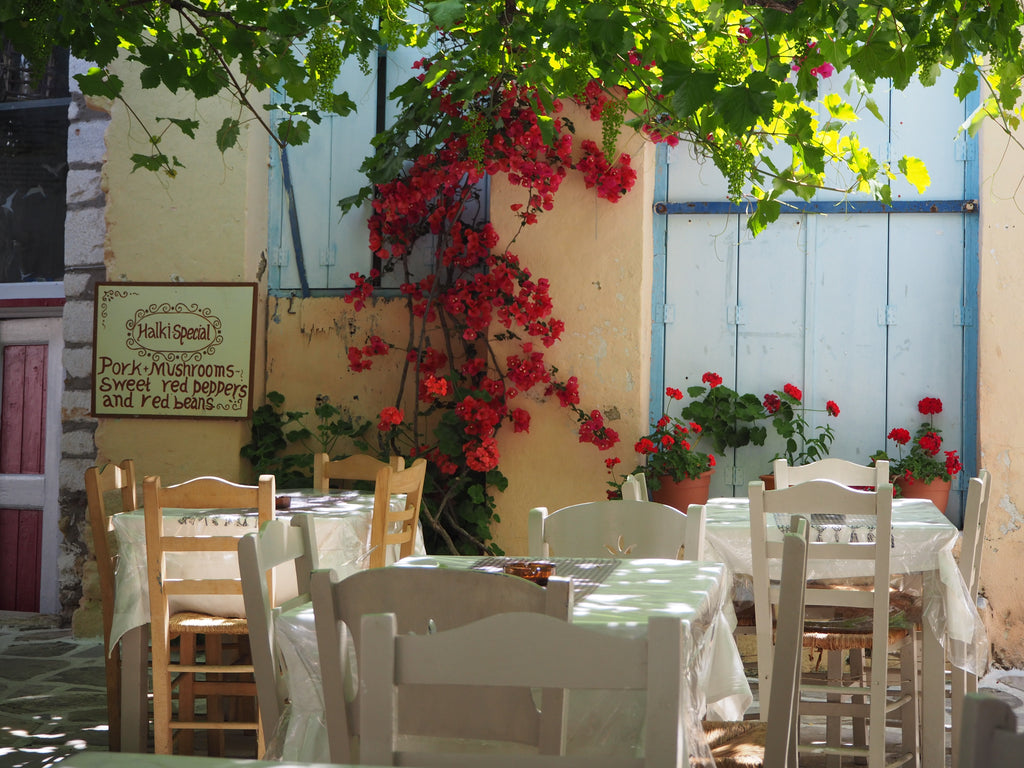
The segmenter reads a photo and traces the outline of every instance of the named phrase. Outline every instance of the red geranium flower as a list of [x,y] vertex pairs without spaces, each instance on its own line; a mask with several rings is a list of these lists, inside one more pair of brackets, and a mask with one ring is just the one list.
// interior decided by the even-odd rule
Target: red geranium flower
[[911,436],[909,431],[903,428],[893,428],[888,435],[888,438],[900,445],[905,445],[910,442]]
[[929,455],[933,456],[937,455],[941,448],[942,442],[941,437],[936,433],[932,431],[920,436],[918,443]]
[[381,431],[386,431],[402,423],[404,416],[403,411],[395,407],[390,406],[384,408],[381,412],[381,418],[377,428]]
[[781,405],[781,400],[777,395],[769,393],[764,396],[763,404],[766,410],[769,415],[774,414],[778,411]]
[[918,402],[918,411],[923,415],[932,415],[941,413],[943,409],[941,400],[939,398],[929,397],[925,397]]
[[676,388],[668,387],[666,390],[666,395],[670,398],[675,400],[679,400],[683,399],[683,395],[682,391]]
[[802,401],[802,391],[794,385],[788,382],[784,387],[783,391],[788,395],[793,398],[798,402]]
[[834,417],[838,416],[840,412],[838,405],[834,401],[830,400],[826,402],[826,410],[828,414]]
[[708,384],[712,389],[722,384],[723,380],[721,376],[714,372],[710,372],[703,373],[702,382]]

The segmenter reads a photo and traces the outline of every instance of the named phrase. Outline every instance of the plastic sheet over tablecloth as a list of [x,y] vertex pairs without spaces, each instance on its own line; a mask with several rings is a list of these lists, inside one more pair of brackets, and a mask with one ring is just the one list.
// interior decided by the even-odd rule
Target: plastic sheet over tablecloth
[[[600,585],[574,605],[573,622],[607,631],[639,635],[645,633],[647,620],[652,615],[675,615],[688,623],[686,664],[684,670],[686,741],[693,757],[710,758],[700,721],[706,713],[717,719],[740,719],[753,700],[732,632],[735,626],[728,569],[719,564],[658,560],[621,560]],[[307,606],[279,616],[274,627],[284,663],[290,700],[289,713],[269,757],[314,762],[328,762],[329,754],[324,726],[321,682],[312,608]],[[567,753],[576,755],[642,754],[645,701],[643,693],[615,691],[571,691],[569,697]],[[470,567],[477,559],[472,557],[405,558],[399,566]],[[353,700],[357,675],[350,643],[345,650],[348,700]]]
[[[922,617],[943,641],[948,660],[957,667],[980,676],[987,670],[989,642],[983,623],[953,556],[953,548],[961,533],[930,501],[915,499],[894,499],[891,546],[891,569],[896,587],[921,595]],[[706,558],[726,563],[740,579],[752,573],[751,559],[749,505],[746,498],[714,498],[707,502]],[[873,537],[873,523],[870,518],[831,515],[824,511],[809,520],[811,541],[856,541]],[[808,579],[864,578],[873,575],[872,561],[852,560],[810,561]],[[768,522],[768,539],[781,541],[783,531],[789,524],[788,516]],[[770,576],[776,580],[780,574],[773,572]]]

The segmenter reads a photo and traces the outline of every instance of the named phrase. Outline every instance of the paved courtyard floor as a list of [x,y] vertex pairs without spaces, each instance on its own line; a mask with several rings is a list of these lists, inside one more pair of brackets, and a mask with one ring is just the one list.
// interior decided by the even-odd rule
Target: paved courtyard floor
[[[78,750],[107,751],[106,696],[101,640],[96,639],[74,639],[70,630],[58,628],[54,617],[0,612],[0,768],[39,768],[52,765]],[[1024,670],[991,670],[980,683],[980,688],[1003,698],[1015,708],[1020,725],[1024,729]]]

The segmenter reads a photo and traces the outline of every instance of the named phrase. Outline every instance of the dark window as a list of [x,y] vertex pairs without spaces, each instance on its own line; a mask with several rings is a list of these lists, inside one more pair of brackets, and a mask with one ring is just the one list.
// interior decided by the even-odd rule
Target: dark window
[[0,283],[62,281],[64,268],[64,226],[66,207],[67,148],[69,93],[67,51],[54,52],[43,73],[33,72],[26,59],[5,42],[0,59]]

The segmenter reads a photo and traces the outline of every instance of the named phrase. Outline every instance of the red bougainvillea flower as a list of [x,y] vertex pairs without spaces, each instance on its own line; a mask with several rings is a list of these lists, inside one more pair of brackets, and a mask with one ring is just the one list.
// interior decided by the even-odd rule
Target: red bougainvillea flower
[[[607,450],[613,447],[619,440],[619,436],[616,430],[612,429],[605,425],[603,414],[595,408],[588,415],[584,416],[579,429],[579,442],[592,444],[600,450]],[[654,443],[651,443],[653,451]]]
[[710,372],[703,373],[702,382],[709,385],[709,388],[714,388],[722,384],[723,380],[721,376],[714,372]]
[[802,401],[802,391],[794,385],[790,383],[788,383],[784,386],[783,390],[785,393],[799,402]]
[[670,398],[674,400],[683,400],[683,395],[682,391],[676,388],[668,387],[666,390],[666,395]]
[[525,410],[520,408],[512,409],[511,416],[514,427],[514,432],[529,432],[530,422],[530,414]]
[[918,402],[918,410],[923,415],[933,415],[941,413],[943,409],[941,400],[938,398],[926,397]]
[[377,428],[382,431],[386,431],[402,423],[404,416],[403,411],[393,406],[389,406],[384,408],[381,412],[381,418]]
[[830,400],[826,402],[826,410],[828,414],[834,417],[838,416],[840,412],[838,405],[834,401]]
[[764,396],[763,404],[765,409],[769,415],[774,414],[778,411],[781,405],[781,400],[777,395],[770,393]]
[[945,451],[946,458],[945,463],[946,472],[950,475],[955,475],[963,469],[963,466],[955,450],[953,451]]
[[942,439],[936,432],[928,432],[919,438],[918,442],[922,449],[930,455],[935,457],[941,449]]
[[910,442],[911,436],[909,430],[902,428],[893,428],[888,435],[888,438],[900,445],[905,445]]
[[810,70],[811,76],[830,77],[834,74],[835,70],[834,66],[828,62],[824,62],[824,63]]
[[737,39],[740,44],[748,44],[753,37],[753,31],[748,27],[742,26],[737,29]]

